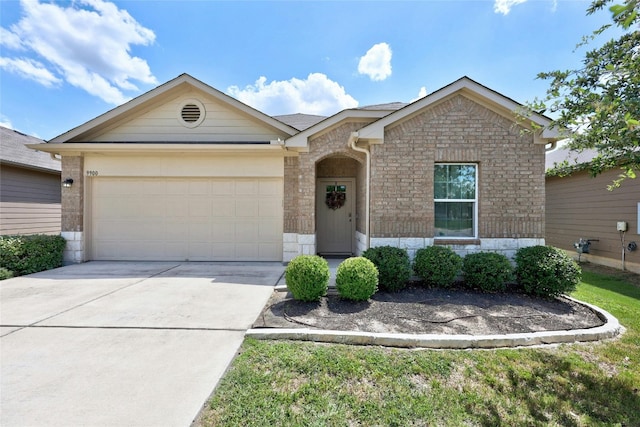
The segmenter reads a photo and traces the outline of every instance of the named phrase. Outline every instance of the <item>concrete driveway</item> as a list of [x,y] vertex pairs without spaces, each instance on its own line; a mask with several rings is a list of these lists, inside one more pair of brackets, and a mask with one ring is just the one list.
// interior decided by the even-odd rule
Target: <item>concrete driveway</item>
[[246,331],[257,317],[284,271],[281,263],[88,262],[0,282],[0,426],[189,426],[211,393],[237,351]]

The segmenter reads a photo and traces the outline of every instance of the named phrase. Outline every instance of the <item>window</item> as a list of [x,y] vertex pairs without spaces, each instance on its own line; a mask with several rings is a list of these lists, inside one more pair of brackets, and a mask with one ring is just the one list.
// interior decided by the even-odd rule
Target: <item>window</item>
[[462,238],[472,238],[476,237],[477,197],[477,166],[473,164],[436,164],[434,174],[435,229],[435,237]]

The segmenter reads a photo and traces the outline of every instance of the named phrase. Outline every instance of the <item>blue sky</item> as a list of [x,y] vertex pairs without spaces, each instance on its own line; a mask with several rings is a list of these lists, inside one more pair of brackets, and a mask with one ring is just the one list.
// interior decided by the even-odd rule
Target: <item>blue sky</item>
[[[2,0],[0,6],[0,124],[47,140],[65,132],[185,72],[206,83],[270,115],[297,113],[331,115],[345,108],[396,101],[408,102],[438,89],[465,75],[521,103],[543,96],[548,83],[536,79],[537,72],[579,67],[585,49],[573,52],[580,39],[611,19],[607,11],[586,17],[587,1],[540,0],[410,1],[167,1],[151,0],[125,1],[83,0],[66,1]],[[590,45],[596,47],[614,33]]]

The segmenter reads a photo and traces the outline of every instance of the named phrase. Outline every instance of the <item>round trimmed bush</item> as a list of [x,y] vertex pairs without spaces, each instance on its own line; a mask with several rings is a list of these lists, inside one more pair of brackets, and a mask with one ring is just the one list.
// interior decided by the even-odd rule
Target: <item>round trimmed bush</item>
[[379,276],[379,287],[384,290],[391,291],[397,291],[403,289],[407,285],[412,273],[410,261],[407,250],[391,246],[381,246],[367,249],[361,256],[368,259],[375,265],[378,270]]
[[414,272],[428,285],[442,287],[451,287],[462,266],[462,258],[458,255],[450,248],[443,246],[430,246],[428,247],[419,249],[416,254],[414,261]]
[[330,272],[328,262],[319,256],[315,255],[300,255],[290,261],[285,270],[285,280],[288,288],[296,300],[307,301],[317,301],[327,293]]
[[356,301],[366,301],[377,291],[378,285],[378,271],[375,265],[369,259],[362,257],[352,257],[343,261],[338,267],[336,273],[336,287],[339,295],[343,298]]
[[507,257],[503,254],[488,252],[480,252],[466,255],[463,260],[463,264],[462,269],[466,286],[486,292],[502,292],[506,290],[506,285],[513,277],[513,268]]
[[577,263],[563,251],[554,247],[538,245],[519,249],[515,255],[517,280],[523,286],[526,293],[537,296],[550,297],[568,293],[574,290],[581,279],[581,270]]

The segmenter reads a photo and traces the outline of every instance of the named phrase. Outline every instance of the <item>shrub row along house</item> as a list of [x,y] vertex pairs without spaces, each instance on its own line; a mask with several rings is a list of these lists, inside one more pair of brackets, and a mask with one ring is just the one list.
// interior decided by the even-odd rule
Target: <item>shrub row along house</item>
[[546,128],[551,120],[538,114],[530,119],[544,130],[530,132],[515,120],[516,102],[465,77],[410,104],[389,104],[345,110],[327,118],[307,115],[268,116],[188,75],[184,74],[34,149],[62,155],[62,180],[74,181],[62,195],[62,233],[68,242],[66,261],[105,260],[205,260],[288,261],[300,254],[359,254],[368,247],[390,245],[414,250],[431,245],[449,245],[461,254],[482,250],[499,251],[512,256],[518,248],[545,243],[545,145],[558,139],[556,134]]

